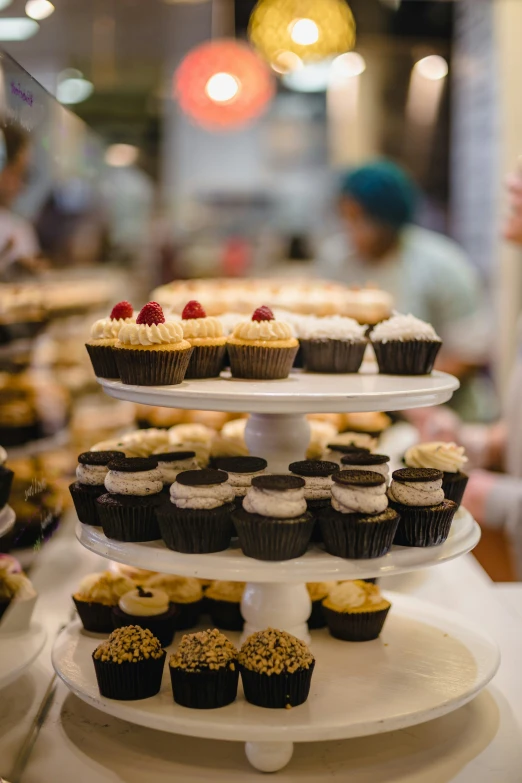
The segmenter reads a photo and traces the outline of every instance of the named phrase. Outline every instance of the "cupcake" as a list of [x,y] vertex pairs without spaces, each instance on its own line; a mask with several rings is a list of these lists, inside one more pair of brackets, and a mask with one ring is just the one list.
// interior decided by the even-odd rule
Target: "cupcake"
[[441,544],[447,539],[457,507],[454,501],[446,500],[442,486],[443,475],[442,471],[426,468],[403,468],[392,473],[392,482],[388,491],[390,506],[397,510],[400,515],[400,520],[393,543],[400,545],[424,547]]
[[107,640],[98,645],[92,656],[100,694],[106,698],[128,701],[149,698],[157,694],[160,690],[166,654],[159,641],[149,630],[136,626],[126,626],[113,631]]
[[134,583],[128,578],[108,571],[89,575],[82,580],[78,589],[72,597],[83,626],[86,631],[98,633],[110,633],[114,628],[112,620],[112,609],[117,606],[120,598],[134,588]]
[[[357,442],[349,443],[337,441],[329,443],[326,451],[324,454],[324,459],[328,461],[336,462],[340,465],[342,457],[361,452],[370,453],[372,448],[376,446],[376,441],[365,436],[362,436],[366,439],[360,443]],[[368,444],[371,439],[371,445],[363,445],[364,443]]]
[[120,451],[94,451],[80,454],[78,458],[78,465],[76,469],[77,480],[68,487],[74,503],[75,509],[80,522],[89,525],[100,525],[98,514],[97,499],[106,492],[104,483],[108,470],[108,465],[113,459],[126,456]]
[[217,627],[223,630],[234,631],[243,631],[244,621],[241,611],[241,603],[245,586],[244,582],[221,581],[215,580],[207,589],[205,593],[205,602],[207,610],[211,617],[213,624]]
[[157,515],[161,536],[167,547],[175,551],[191,554],[199,554],[220,551],[228,548],[233,532],[231,514],[234,509],[234,491],[228,483],[228,475],[222,471],[205,469],[188,471],[178,474],[176,481],[170,488],[170,501],[158,508]]
[[346,471],[355,470],[359,470],[375,472],[381,474],[388,483],[389,475],[389,464],[390,459],[387,455],[377,454],[365,451],[357,451],[344,455],[341,459],[341,470]]
[[251,485],[252,479],[265,473],[267,466],[267,460],[257,457],[244,456],[216,459],[215,464],[216,468],[225,471],[228,475],[228,482],[233,489],[235,494],[235,502],[237,507],[241,507],[244,498]]
[[222,325],[219,319],[215,317],[207,317],[206,313],[200,303],[195,300],[190,300],[182,311],[182,320],[183,336],[193,348],[186,374],[186,378],[210,378],[219,376],[223,368],[226,349],[226,339]]
[[184,635],[176,653],[170,657],[169,665],[174,701],[185,707],[197,709],[212,709],[226,706],[236,700],[239,675],[237,660],[238,652],[232,643],[216,629]]
[[116,561],[111,561],[110,567],[112,573],[125,577],[130,580],[135,584],[143,584],[150,578],[156,575],[157,572],[139,568],[133,566],[114,562]]
[[306,644],[285,631],[268,628],[250,635],[240,649],[238,658],[244,693],[246,700],[254,705],[267,708],[288,708],[295,707],[305,702],[308,698],[315,662],[314,658]]
[[370,335],[370,339],[376,355],[380,373],[399,375],[423,375],[431,373],[438,353],[442,345],[442,341],[431,325],[411,315],[402,315],[398,314],[379,324],[373,329]]
[[35,599],[36,593],[30,581],[24,573],[13,571],[11,563],[5,563],[0,566],[0,622],[9,607],[13,604],[25,601],[31,601]]
[[161,385],[176,385],[183,381],[192,351],[190,343],[183,339],[183,328],[179,322],[166,321],[161,306],[155,302],[150,302],[140,311],[135,323],[124,324],[119,331],[117,344],[114,348],[116,362],[120,379],[125,384],[150,386]]
[[331,635],[338,639],[354,642],[362,642],[377,639],[381,632],[391,605],[380,593],[379,587],[364,580],[344,581],[334,587],[323,601],[323,611]]
[[323,610],[322,604],[323,600],[327,597],[332,589],[336,586],[337,582],[333,581],[321,582],[307,583],[306,585],[312,606],[311,613],[308,619],[308,628],[311,630],[319,629],[326,626],[326,621]]
[[7,457],[7,453],[4,448],[0,446],[0,511],[7,504],[13,480],[14,472],[6,466]]
[[416,468],[431,468],[443,471],[443,480],[442,487],[446,499],[454,501],[459,507],[462,501],[468,480],[468,475],[462,472],[462,468],[468,461],[463,447],[459,447],[455,443],[439,442],[417,444],[406,451],[404,461],[407,467]]
[[158,468],[163,483],[164,491],[168,492],[171,486],[176,480],[178,474],[185,471],[192,470],[197,470],[199,467],[196,458],[196,453],[193,451],[174,451],[170,452],[154,454],[154,458],[158,460]]
[[106,536],[120,541],[137,542],[153,541],[161,538],[155,513],[164,498],[162,494],[163,483],[154,458],[127,458],[121,457],[111,461],[108,465],[109,469],[104,481],[106,490],[96,501],[100,523]]
[[393,542],[399,520],[398,512],[388,508],[386,492],[387,483],[385,477],[379,473],[365,470],[343,470],[333,475],[333,482],[331,507],[319,510],[318,517],[322,536],[327,552],[340,557],[354,559],[363,559],[380,557],[387,553]]
[[282,379],[288,377],[299,346],[298,342],[292,335],[292,330],[289,324],[276,320],[270,308],[264,306],[259,308],[253,313],[251,321],[243,321],[236,326],[231,337],[227,341],[227,346],[232,376],[238,378],[265,380]]
[[302,556],[306,551],[312,532],[314,521],[312,515],[308,512],[304,492],[305,481],[302,477],[286,475],[262,475],[252,479],[252,484],[243,501],[243,507],[234,513],[233,518],[242,551],[246,555],[260,560],[271,561],[286,560]]
[[331,421],[319,420],[307,417],[310,429],[310,437],[305,456],[309,460],[321,460],[328,443],[338,435],[337,428]]
[[85,344],[95,373],[97,377],[114,378],[120,377],[116,363],[114,349],[122,326],[133,322],[133,309],[131,304],[125,300],[114,306],[109,317],[95,321],[91,329],[90,340]]
[[112,610],[112,620],[114,629],[130,625],[135,625],[149,630],[160,642],[163,647],[169,646],[173,642],[176,622],[176,607],[170,603],[169,597],[165,591],[147,586],[143,587],[139,585],[122,595],[117,604]]
[[292,474],[299,476],[305,480],[304,494],[307,504],[308,510],[312,512],[316,509],[330,506],[332,487],[332,475],[339,471],[339,465],[335,462],[316,460],[304,460],[289,464],[289,469]]
[[302,353],[304,367],[308,372],[329,373],[356,373],[360,368],[366,348],[367,340],[365,336],[366,328],[350,317],[334,316],[319,318],[313,316],[301,322],[299,329],[299,341]]
[[165,592],[168,596],[170,602],[176,609],[175,626],[177,630],[186,630],[194,627],[198,622],[203,609],[203,589],[199,579],[195,578],[164,574],[157,574],[146,580],[146,587],[157,588]]

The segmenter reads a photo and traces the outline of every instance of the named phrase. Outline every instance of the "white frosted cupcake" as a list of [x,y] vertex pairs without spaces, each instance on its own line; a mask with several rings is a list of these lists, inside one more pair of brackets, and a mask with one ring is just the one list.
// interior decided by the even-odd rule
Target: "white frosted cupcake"
[[463,447],[451,442],[429,442],[416,445],[407,450],[404,456],[404,462],[407,467],[416,468],[432,468],[443,472],[443,481],[442,486],[446,500],[453,500],[460,507],[469,477],[462,469],[468,461]]
[[357,373],[362,362],[367,343],[365,335],[366,328],[353,319],[340,316],[331,316],[322,318],[310,317],[301,323],[299,329],[299,339],[303,354],[303,365],[309,372],[330,373]]
[[209,378],[218,376],[223,368],[224,358],[226,350],[226,339],[221,321],[215,317],[208,317],[200,303],[195,300],[190,300],[183,310],[181,324],[183,328],[184,339],[188,341],[193,349],[186,375],[187,378]]
[[147,586],[138,586],[122,595],[117,604],[112,610],[112,620],[114,629],[134,625],[149,630],[160,642],[163,648],[172,643],[176,627],[177,608],[170,601],[168,595],[165,591]]
[[372,330],[370,337],[376,356],[380,372],[385,374],[408,375],[422,375],[431,373],[438,353],[442,345],[442,341],[431,325],[411,315],[402,315],[398,314],[379,324]]
[[292,328],[288,323],[276,320],[270,308],[264,306],[257,309],[253,314],[251,320],[241,322],[235,327],[232,336],[228,338],[227,345],[232,375],[239,378],[266,380],[282,379],[288,377],[300,344],[293,336]]
[[97,320],[92,326],[89,340],[86,346],[95,373],[97,377],[115,378],[119,377],[114,351],[121,327],[125,324],[133,323],[133,309],[131,304],[125,300],[114,306],[109,317]]

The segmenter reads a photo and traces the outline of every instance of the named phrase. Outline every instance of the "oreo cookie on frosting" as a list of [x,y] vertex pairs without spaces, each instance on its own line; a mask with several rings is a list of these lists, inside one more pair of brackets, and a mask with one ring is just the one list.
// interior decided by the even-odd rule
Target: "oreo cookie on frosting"
[[175,462],[188,460],[193,459],[197,456],[195,451],[176,451],[172,452],[154,454],[154,458],[158,460],[158,462]]
[[292,473],[305,478],[310,477],[327,477],[338,471],[339,467],[337,463],[323,460],[304,460],[291,463],[288,468]]
[[181,472],[195,470],[199,469],[195,451],[187,450],[176,451],[156,454],[154,456],[158,461],[158,468],[160,472],[164,486],[164,492],[167,492],[169,487],[176,481],[177,477]]
[[103,466],[107,466],[112,460],[120,458],[125,458],[125,453],[120,451],[90,451],[82,453],[78,457],[78,462],[82,465]]
[[392,477],[393,480],[401,483],[418,482],[427,482],[442,481],[443,477],[443,472],[437,469],[427,468],[403,468],[393,472]]
[[267,469],[267,461],[263,458],[251,456],[236,456],[234,457],[222,457],[215,460],[216,467],[220,470],[226,471],[227,473],[250,474],[262,472]]
[[[308,508],[313,514],[317,509],[329,506],[331,498],[332,479],[332,475],[339,470],[339,463],[322,460],[304,460],[289,464],[289,469],[293,474],[297,474],[305,479],[305,485],[304,492]],[[320,541],[319,528],[316,523],[312,535],[312,541]]]
[[76,469],[76,481],[69,486],[70,491],[79,520],[84,524],[96,526],[100,524],[96,499],[106,492],[104,483],[108,470],[108,464],[115,459],[125,457],[124,452],[114,451],[93,451],[81,453],[78,457],[78,465]]
[[118,457],[110,461],[108,464],[109,471],[129,473],[144,472],[156,469],[158,462],[156,458],[150,457],[131,457],[131,458],[123,456],[124,457]]
[[369,452],[358,452],[345,455],[341,458],[340,470],[366,470],[379,473],[388,481],[389,473],[389,467],[388,463],[390,458],[386,455],[376,454]]
[[394,472],[388,494],[390,504],[400,515],[400,521],[395,538],[395,543],[404,546],[433,546],[444,542],[448,536],[454,515],[457,509],[457,504],[445,498],[442,486],[443,480],[443,472],[436,469],[426,468],[404,468]]
[[223,484],[228,481],[228,474],[222,470],[206,469],[196,470],[185,471],[179,474],[176,480],[181,485],[194,487],[209,486]]
[[276,492],[282,492],[301,489],[305,486],[305,482],[303,478],[284,474],[269,474],[255,477],[252,481],[252,487],[261,490]]
[[377,487],[386,483],[385,477],[375,471],[363,470],[341,470],[333,475],[332,479],[335,484],[354,487]]

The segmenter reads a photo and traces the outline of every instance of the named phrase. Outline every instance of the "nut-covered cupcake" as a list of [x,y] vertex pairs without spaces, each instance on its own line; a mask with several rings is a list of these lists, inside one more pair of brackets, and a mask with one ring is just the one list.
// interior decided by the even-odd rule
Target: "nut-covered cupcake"
[[182,472],[178,475],[176,481],[170,488],[170,500],[157,509],[157,516],[162,537],[167,547],[175,551],[191,554],[198,554],[221,551],[228,547],[233,533],[231,514],[234,509],[234,490],[228,483],[227,473],[217,470],[205,469]]
[[350,317],[334,316],[319,318],[312,316],[300,322],[298,335],[302,353],[304,368],[310,372],[329,373],[356,373],[360,368],[367,345],[366,328]]
[[315,662],[314,657],[305,643],[285,631],[268,628],[248,637],[240,649],[238,659],[243,685],[244,694],[247,701],[257,706],[268,708],[288,708],[295,707],[305,702],[308,698]]
[[398,513],[389,507],[386,492],[387,483],[384,476],[376,472],[357,470],[343,470],[333,475],[332,500],[330,508],[325,508],[318,511],[318,518],[326,550],[331,554],[345,558],[360,559],[380,557],[387,553],[393,542],[399,519]]
[[253,314],[251,321],[243,321],[238,324],[227,341],[227,346],[231,369],[233,377],[242,378],[264,380],[282,379],[288,377],[299,346],[298,342],[293,336],[291,326],[285,322],[276,320],[270,308],[264,306],[257,309]]
[[183,336],[193,348],[186,374],[186,378],[210,378],[218,376],[223,368],[226,346],[226,339],[221,321],[215,317],[208,317],[200,303],[195,300],[190,300],[182,311],[182,320]]
[[146,581],[146,586],[160,589],[167,594],[170,602],[176,609],[175,626],[177,630],[186,630],[194,627],[198,623],[203,607],[203,589],[200,580],[196,578],[165,574],[155,574]]
[[405,546],[414,546],[425,547],[441,544],[447,539],[457,507],[456,503],[445,498],[442,486],[443,474],[440,470],[424,468],[403,468],[392,473],[392,482],[388,491],[390,505],[400,513],[400,520],[393,543]]
[[443,481],[442,486],[446,499],[454,501],[459,507],[462,501],[468,480],[468,476],[462,470],[468,460],[463,447],[451,442],[430,442],[416,445],[407,450],[404,457],[404,461],[407,467],[418,468],[431,468],[443,471]]
[[91,328],[90,340],[85,344],[95,373],[97,377],[114,378],[119,377],[118,370],[116,363],[114,349],[118,339],[120,329],[124,324],[133,323],[133,309],[131,304],[125,300],[114,306],[108,318],[97,320]]
[[160,535],[155,513],[157,507],[162,503],[163,497],[162,493],[163,483],[157,467],[157,460],[152,458],[121,458],[113,459],[108,465],[109,469],[104,481],[106,490],[96,501],[99,519],[106,536],[116,540],[132,542],[145,542],[159,539]]
[[100,525],[96,500],[106,492],[104,483],[108,470],[108,465],[113,459],[126,456],[120,451],[95,451],[82,453],[78,457],[78,465],[76,469],[77,480],[68,487],[74,503],[76,512],[80,522],[90,525]]
[[147,586],[138,586],[121,595],[117,605],[112,610],[112,620],[114,629],[130,625],[136,625],[149,630],[160,642],[163,647],[171,645],[174,637],[176,621],[176,607],[170,602],[169,597],[165,591]]
[[261,560],[271,561],[286,560],[302,556],[306,551],[312,532],[314,521],[312,515],[308,512],[304,492],[305,481],[302,477],[286,475],[264,475],[254,478],[243,501],[243,507],[235,511],[233,518],[241,548],[245,555]]
[[154,454],[154,458],[158,460],[158,467],[164,487],[164,491],[168,492],[171,486],[176,480],[179,473],[190,470],[195,470],[199,469],[195,451],[186,450],[188,451],[176,451]]
[[442,345],[442,341],[431,325],[411,315],[402,315],[398,314],[378,324],[371,332],[370,339],[376,355],[380,373],[398,375],[422,375],[431,373],[438,353]]
[[244,621],[241,611],[241,603],[245,586],[244,582],[221,581],[217,580],[212,582],[205,592],[205,602],[207,610],[211,617],[213,624],[217,627],[223,630],[234,631],[243,631]]
[[379,454],[363,451],[357,451],[344,455],[341,459],[341,470],[359,470],[375,472],[381,474],[388,482],[389,476],[389,464],[390,458],[386,455]]
[[114,628],[112,620],[112,609],[117,606],[120,598],[134,588],[133,580],[117,574],[113,574],[110,570],[105,572],[88,575],[82,580],[77,591],[73,594],[73,601],[77,610],[84,629],[90,632],[101,633],[110,633]]
[[179,322],[166,321],[161,306],[155,302],[150,302],[140,311],[135,323],[124,324],[118,333],[118,341],[114,348],[116,362],[120,379],[125,384],[150,386],[161,385],[175,385],[183,382],[192,351],[191,345],[183,337],[183,328]]
[[267,467],[267,460],[257,457],[244,456],[240,457],[218,458],[215,462],[215,467],[228,473],[228,482],[233,489],[235,494],[235,502],[237,507],[241,507],[244,498],[251,485],[253,478],[264,474]]
[[311,630],[319,629],[326,626],[326,621],[323,610],[322,603],[336,585],[337,581],[329,581],[325,582],[321,582],[307,583],[306,585],[312,606],[311,613],[308,619],[308,628]]
[[11,489],[14,472],[6,466],[7,457],[7,453],[4,448],[0,445],[0,512],[7,503]]
[[177,651],[169,660],[169,665],[174,701],[185,707],[199,709],[212,709],[222,707],[233,702],[236,698],[239,675],[237,659],[238,653],[234,645],[216,629],[185,635]]
[[126,626],[113,631],[107,640],[101,643],[95,650],[92,656],[100,694],[106,698],[129,701],[150,698],[160,691],[166,653],[159,641],[149,630],[136,626]]
[[323,601],[323,612],[331,634],[336,638],[346,641],[359,642],[374,640],[380,635],[391,605],[381,594],[378,586],[362,580],[355,580],[342,582],[332,589]]

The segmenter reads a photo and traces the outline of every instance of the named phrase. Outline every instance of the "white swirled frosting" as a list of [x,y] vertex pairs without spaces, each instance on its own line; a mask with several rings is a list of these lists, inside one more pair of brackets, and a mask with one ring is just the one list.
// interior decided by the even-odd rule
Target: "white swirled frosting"
[[248,490],[254,477],[262,475],[266,473],[265,469],[260,471],[249,473],[240,473],[228,472],[228,482],[233,487],[236,497],[244,497]]
[[119,332],[118,338],[120,343],[124,345],[139,345],[143,346],[165,344],[175,344],[183,341],[183,329],[180,323],[170,321],[153,325],[131,323],[123,325]]
[[76,471],[77,480],[82,484],[92,486],[103,486],[108,470],[107,465],[90,465],[78,464]]
[[234,328],[233,335],[234,338],[246,341],[255,341],[262,340],[266,341],[285,340],[293,339],[293,335],[291,326],[285,322],[274,320],[268,321],[244,321],[240,323]]
[[464,447],[460,447],[452,442],[430,442],[416,445],[410,448],[406,451],[404,459],[407,466],[415,468],[430,468],[449,473],[459,473],[468,461],[465,452]]
[[346,581],[335,586],[330,592],[328,596],[330,603],[345,609],[355,609],[360,607],[367,603],[375,605],[383,603],[383,599],[378,590],[373,591],[367,590],[361,585],[353,581]]
[[170,500],[177,507],[183,509],[210,509],[217,508],[233,501],[235,497],[235,493],[228,483],[217,484],[213,485],[196,485],[194,486],[186,485],[175,482],[170,489]]
[[306,500],[318,500],[329,499],[331,496],[333,482],[330,476],[308,476],[303,477],[305,481],[304,494]]
[[251,486],[243,500],[243,509],[249,513],[257,514],[278,519],[291,519],[303,515],[307,510],[307,506],[304,494],[303,488],[289,489],[282,492],[273,490],[259,488]]
[[185,339],[218,338],[223,336],[224,332],[221,322],[218,318],[212,317],[205,317],[203,318],[198,318],[182,320],[181,324],[183,329],[183,335]]
[[321,317],[310,316],[301,320],[297,328],[298,336],[302,339],[335,339],[353,341],[360,341],[365,339],[366,326],[361,326],[355,319],[335,315],[337,316]]
[[159,493],[163,488],[163,483],[159,470],[155,468],[151,470],[138,472],[110,471],[106,475],[104,483],[108,492],[114,494],[130,495],[143,497]]
[[384,483],[377,486],[341,485],[334,482],[332,489],[332,505],[334,509],[342,513],[378,514],[386,510],[388,504],[388,500],[386,494],[386,484]]
[[[389,478],[389,467],[388,463],[365,465],[365,466],[348,464],[341,462],[341,470],[363,470],[378,473],[383,476],[387,479]],[[345,457],[350,455],[342,455]]]
[[121,597],[118,603],[119,608],[127,614],[136,616],[145,617],[156,616],[168,612],[170,607],[170,602],[167,593],[159,589],[154,589],[146,587],[145,592],[149,594],[143,597],[137,589],[126,593]]
[[392,481],[388,493],[390,499],[402,505],[419,507],[436,506],[444,501],[444,492],[442,488],[442,480],[418,482],[404,482]]
[[134,323],[134,318],[120,319],[104,318],[96,321],[91,328],[91,338],[96,340],[105,339],[114,339],[118,338],[120,330],[125,324]]
[[371,332],[371,340],[380,342],[408,340],[440,341],[440,338],[435,331],[432,325],[417,318],[410,314],[406,315],[398,314],[393,316],[389,319],[378,324]]
[[190,457],[186,459],[171,461],[158,461],[158,469],[161,475],[162,480],[165,485],[174,483],[179,473],[190,470],[195,470],[199,468],[198,462],[195,457]]

